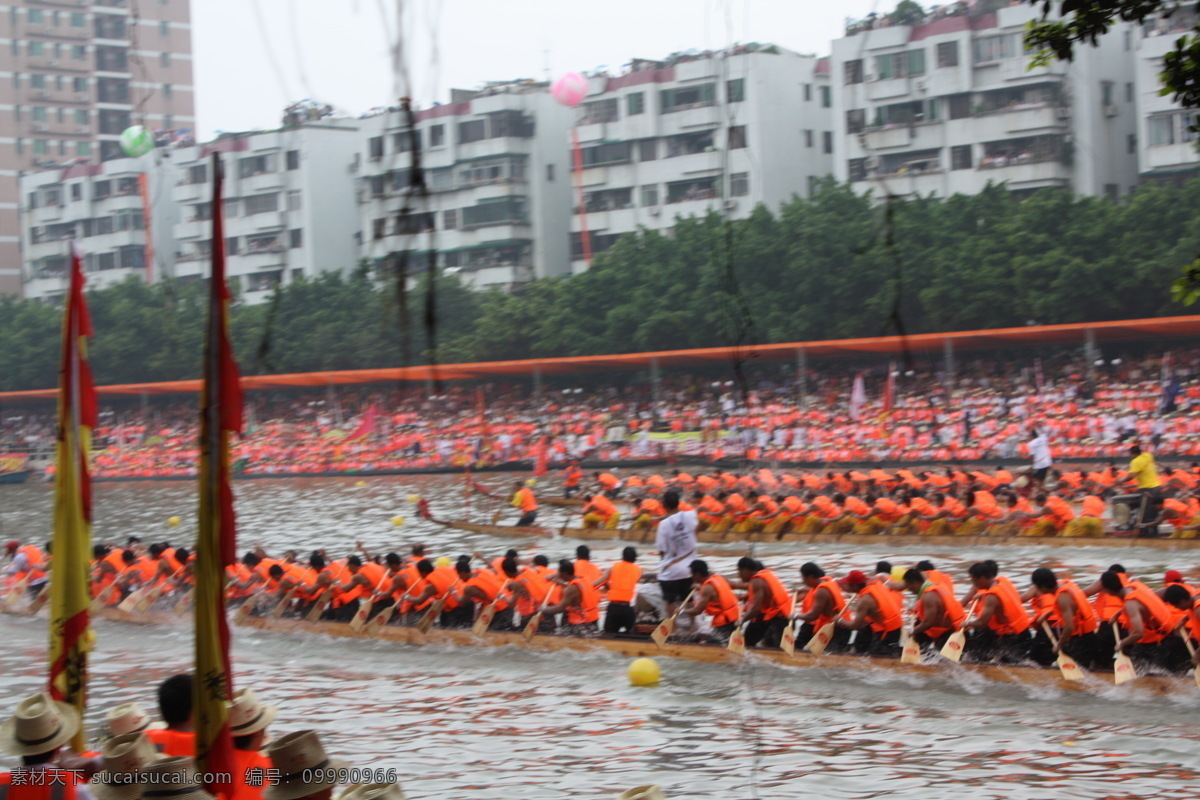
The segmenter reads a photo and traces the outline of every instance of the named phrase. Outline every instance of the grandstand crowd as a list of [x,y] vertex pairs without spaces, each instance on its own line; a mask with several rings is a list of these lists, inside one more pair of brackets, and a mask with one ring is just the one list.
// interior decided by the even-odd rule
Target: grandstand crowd
[[[643,381],[622,386],[556,387],[534,392],[527,383],[453,387],[438,396],[410,386],[334,388],[321,392],[259,392],[247,395],[247,431],[234,450],[238,469],[250,474],[328,473],[495,465],[513,461],[584,459],[622,461],[679,456],[756,459],[783,463],[954,462],[1024,457],[1031,425],[1046,434],[1057,458],[1122,458],[1128,441],[1150,442],[1159,456],[1200,457],[1200,350],[1161,356],[1088,361],[1076,356],[1042,360],[975,360],[956,366],[953,382],[933,366],[910,370],[904,365],[865,373],[848,368],[808,371],[802,391],[794,376],[781,380],[782,368],[757,367],[746,388],[700,375],[668,376],[656,388]],[[133,478],[194,475],[197,460],[195,403],[192,397],[137,399],[102,396],[101,424],[94,434],[96,477]],[[54,441],[54,409],[45,403],[0,409],[0,452],[48,453]]]

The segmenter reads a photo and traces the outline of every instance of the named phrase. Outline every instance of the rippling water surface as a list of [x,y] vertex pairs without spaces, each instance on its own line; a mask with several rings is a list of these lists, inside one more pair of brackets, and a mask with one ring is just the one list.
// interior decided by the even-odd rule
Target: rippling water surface
[[[950,667],[932,676],[893,673],[885,668],[856,671],[786,668],[749,659],[741,666],[661,660],[664,678],[657,688],[630,688],[625,678],[626,658],[605,651],[544,653],[517,648],[422,647],[235,629],[235,681],[282,707],[273,732],[317,727],[331,752],[361,766],[396,768],[411,799],[455,800],[482,798],[608,798],[636,784],[659,782],[671,798],[901,798],[905,800],[1200,798],[1200,691],[1181,681],[1177,694],[1159,698],[1134,685],[1117,688],[1098,680],[1084,692],[996,683]],[[342,556],[360,540],[373,550],[401,549],[420,539],[440,554],[541,547],[552,558],[570,555],[577,541],[523,542],[449,531],[413,519],[396,529],[392,516],[414,517],[405,496],[417,491],[430,499],[438,516],[460,516],[462,483],[449,477],[383,478],[244,481],[237,484],[242,548],[259,541],[271,552],[323,546]],[[1094,548],[1067,551],[1030,547],[891,549],[883,542],[853,550],[758,544],[755,554],[793,581],[797,565],[811,558],[837,574],[893,555],[900,564],[924,556],[956,575],[978,558],[994,557],[1019,584],[1042,563],[1088,578],[1118,559],[1134,574],[1159,574],[1167,567],[1198,570],[1198,554]],[[140,627],[99,621],[88,724],[94,730],[107,706],[133,699],[152,709],[156,682],[191,665],[191,628]],[[191,483],[107,483],[97,485],[97,540],[123,541],[128,535],[190,544],[195,513]],[[45,655],[44,622],[0,616],[0,713],[7,716],[16,700],[42,686]],[[0,486],[0,539],[46,539],[50,527],[51,493],[47,486]],[[727,572],[746,546],[724,545],[703,553]],[[604,565],[618,557],[622,543],[593,542],[593,559]],[[475,498],[475,518],[488,520],[500,504]],[[561,525],[562,513],[544,508],[543,523]],[[176,514],[183,525],[169,530],[164,521]],[[511,478],[493,477],[489,483],[501,487]]]

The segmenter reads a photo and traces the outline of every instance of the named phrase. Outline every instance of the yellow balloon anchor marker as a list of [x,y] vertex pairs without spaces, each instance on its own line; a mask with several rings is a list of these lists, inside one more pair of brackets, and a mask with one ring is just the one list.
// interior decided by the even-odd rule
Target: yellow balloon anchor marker
[[630,684],[634,686],[646,686],[658,683],[661,677],[660,668],[657,662],[650,658],[639,658],[630,663],[628,673]]

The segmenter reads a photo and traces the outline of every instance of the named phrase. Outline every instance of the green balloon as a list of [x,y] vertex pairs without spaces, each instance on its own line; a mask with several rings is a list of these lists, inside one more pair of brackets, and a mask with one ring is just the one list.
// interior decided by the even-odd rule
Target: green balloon
[[151,133],[141,125],[129,127],[121,133],[119,141],[120,146],[124,153],[131,157],[138,157],[151,151],[154,147],[154,139]]

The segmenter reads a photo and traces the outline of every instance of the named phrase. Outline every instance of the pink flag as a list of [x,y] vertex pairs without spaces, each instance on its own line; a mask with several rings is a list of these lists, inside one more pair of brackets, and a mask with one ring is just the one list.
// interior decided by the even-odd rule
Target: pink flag
[[861,371],[855,377],[850,395],[849,412],[850,419],[858,421],[862,407],[866,401],[865,385]]

